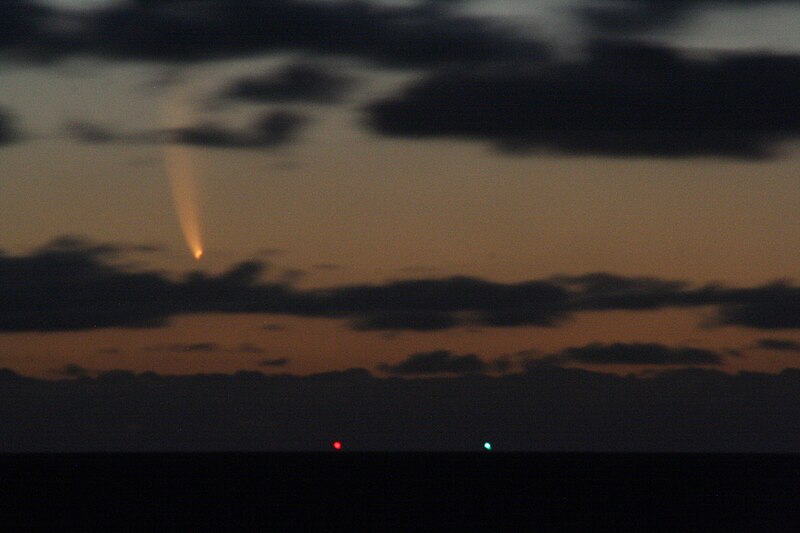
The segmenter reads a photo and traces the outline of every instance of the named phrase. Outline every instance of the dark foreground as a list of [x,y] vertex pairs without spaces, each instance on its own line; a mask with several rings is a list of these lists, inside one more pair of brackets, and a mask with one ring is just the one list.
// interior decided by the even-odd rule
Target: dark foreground
[[333,453],[299,454],[128,454],[0,455],[0,531],[262,531],[267,532],[464,531],[800,531],[800,456],[778,455],[530,454],[423,454]]

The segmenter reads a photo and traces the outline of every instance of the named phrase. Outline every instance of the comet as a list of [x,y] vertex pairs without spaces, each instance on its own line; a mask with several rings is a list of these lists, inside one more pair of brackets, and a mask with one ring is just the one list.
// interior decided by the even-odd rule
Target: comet
[[[186,243],[195,260],[199,261],[203,257],[202,229],[200,221],[200,207],[197,182],[198,174],[193,160],[192,148],[179,144],[179,140],[171,140],[164,148],[164,154],[166,169],[169,180],[173,202],[179,223]],[[174,95],[166,100],[163,114],[167,129],[174,130],[188,125],[189,113],[182,95]]]

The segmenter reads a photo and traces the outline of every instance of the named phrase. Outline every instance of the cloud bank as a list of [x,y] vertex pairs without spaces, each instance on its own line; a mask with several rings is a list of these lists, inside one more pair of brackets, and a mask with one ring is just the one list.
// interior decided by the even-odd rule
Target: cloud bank
[[693,287],[689,283],[645,277],[627,277],[604,273],[504,283],[469,277],[391,281],[376,285],[350,285],[302,291],[287,281],[261,281],[264,264],[256,261],[243,262],[214,277],[195,270],[178,281],[160,273],[129,270],[114,260],[130,248],[110,245],[96,245],[74,238],[60,238],[26,256],[0,255],[0,331],[63,331],[107,327],[139,328],[165,326],[172,317],[203,313],[269,313],[347,320],[352,328],[363,330],[437,330],[465,326],[501,327],[524,326],[555,327],[579,313],[615,310],[646,310],[676,308],[716,308],[715,324],[763,329],[800,329],[800,288],[783,282],[748,288],[728,288],[717,285]]
[[800,445],[800,370],[790,369],[777,374],[742,373],[735,375],[700,369],[669,371],[647,378],[623,377],[580,370],[546,366],[499,378],[476,375],[454,378],[376,378],[360,369],[301,377],[244,372],[231,375],[166,376],[153,373],[136,374],[120,370],[51,382],[22,377],[9,370],[0,370],[0,426],[4,428],[0,452],[149,451],[191,451],[326,450],[334,437],[343,439],[350,450],[475,450],[487,437],[500,450],[624,452],[796,452]]
[[[763,158],[775,155],[782,143],[800,136],[800,56],[757,52],[709,54],[705,57],[690,56],[670,47],[631,41],[593,43],[579,60],[559,58],[546,43],[502,27],[495,19],[459,14],[458,2],[426,2],[404,6],[375,2],[337,2],[298,0],[125,1],[92,10],[58,10],[24,0],[5,2],[0,18],[8,30],[0,40],[0,51],[20,61],[54,60],[79,55],[122,61],[190,62],[296,52],[316,58],[335,56],[420,72],[424,77],[404,92],[366,106],[365,122],[372,131],[389,136],[421,138],[450,137],[487,141],[504,150],[524,153],[535,150],[617,157],[688,157],[703,156]],[[234,81],[217,96],[223,100],[335,103],[353,80],[318,64],[298,64],[267,74]],[[721,4],[697,0],[632,0],[620,2],[593,2],[569,7],[603,35],[674,23],[690,12]],[[295,120],[256,125],[246,133],[207,124],[172,133],[182,142],[207,146],[255,148],[285,143],[300,124]],[[72,133],[88,142],[108,141],[110,132],[90,125],[79,125]],[[760,2],[729,0],[730,5],[748,6]]]
[[711,350],[687,347],[673,347],[652,343],[615,343],[609,344],[593,343],[582,347],[572,347],[565,349],[558,353],[544,358],[531,360],[530,363],[539,364],[543,362],[551,364],[567,363],[571,362],[592,365],[655,365],[659,366],[674,365],[721,365],[722,357]]
[[543,150],[571,154],[671,157],[712,156],[760,158],[772,155],[780,142],[800,137],[800,56],[763,53],[719,54],[704,58],[689,57],[670,47],[632,42],[600,42],[591,46],[582,60],[499,64],[484,68],[447,69],[438,71],[393,97],[371,104],[366,110],[370,127],[383,135],[419,138],[452,137],[490,141],[505,150]]
[[424,66],[456,62],[471,62],[541,53],[542,47],[528,39],[518,37],[481,19],[458,15],[442,3],[402,6],[368,2],[331,2],[296,0],[210,0],[199,2],[176,0],[145,1],[131,0],[95,10],[69,11],[45,8],[27,0],[15,0],[4,3],[0,16],[10,31],[0,45],[16,57],[30,59],[54,59],[79,54],[119,60],[143,60],[161,62],[183,62],[251,56],[259,54],[297,51],[320,55],[335,55],[359,58],[389,66]]

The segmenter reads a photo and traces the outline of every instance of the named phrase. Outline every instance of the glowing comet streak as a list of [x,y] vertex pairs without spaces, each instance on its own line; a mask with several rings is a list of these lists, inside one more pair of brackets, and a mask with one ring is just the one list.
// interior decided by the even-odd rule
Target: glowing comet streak
[[[184,238],[195,259],[199,261],[203,255],[203,249],[200,219],[200,207],[197,189],[197,174],[192,160],[190,147],[181,144],[176,140],[171,140],[164,148],[165,162],[174,204]],[[188,113],[183,101],[176,98],[168,100],[165,110],[166,126],[170,131],[188,125]]]

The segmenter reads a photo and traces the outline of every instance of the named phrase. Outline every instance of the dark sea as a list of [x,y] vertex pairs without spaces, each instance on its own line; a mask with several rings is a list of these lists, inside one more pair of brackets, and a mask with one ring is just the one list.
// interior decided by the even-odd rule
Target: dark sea
[[800,532],[800,455],[433,453],[329,453],[93,454],[44,454],[0,455],[0,531],[49,531],[378,532],[434,532],[637,531],[646,532],[715,531]]

